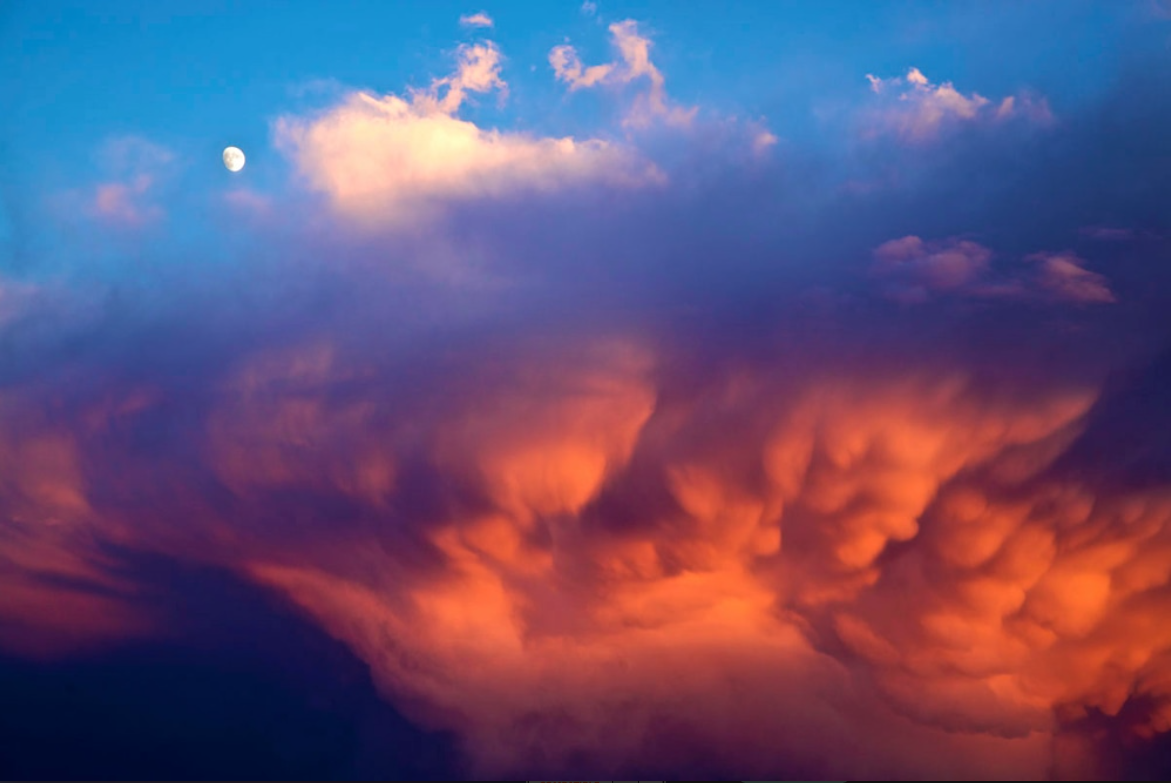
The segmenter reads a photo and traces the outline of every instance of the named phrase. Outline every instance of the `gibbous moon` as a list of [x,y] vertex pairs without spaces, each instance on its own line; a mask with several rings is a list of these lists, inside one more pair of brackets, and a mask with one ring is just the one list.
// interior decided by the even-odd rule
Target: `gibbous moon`
[[241,149],[234,146],[229,146],[223,152],[223,162],[226,168],[232,172],[238,172],[245,166],[245,156]]

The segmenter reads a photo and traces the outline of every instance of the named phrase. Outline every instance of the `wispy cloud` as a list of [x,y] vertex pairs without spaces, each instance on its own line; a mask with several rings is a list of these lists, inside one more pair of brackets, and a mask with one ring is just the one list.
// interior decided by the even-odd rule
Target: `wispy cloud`
[[154,197],[158,179],[166,172],[175,159],[174,153],[162,146],[137,136],[110,138],[97,153],[103,169],[114,178],[96,186],[89,201],[88,210],[90,214],[104,221],[131,227],[138,227],[162,218],[166,212]]
[[471,27],[491,28],[494,27],[494,20],[486,13],[482,11],[476,13],[462,16],[460,18],[460,24],[464,26]]
[[621,85],[644,80],[649,84],[647,90],[637,95],[625,121],[633,127],[645,127],[655,121],[663,121],[669,124],[688,125],[693,119],[697,109],[676,106],[668,99],[665,88],[665,78],[650,58],[651,40],[639,33],[637,21],[626,20],[609,25],[612,43],[620,58],[609,63],[584,67],[574,46],[560,45],[550,51],[549,60],[557,79],[566,83],[571,91],[602,85]]

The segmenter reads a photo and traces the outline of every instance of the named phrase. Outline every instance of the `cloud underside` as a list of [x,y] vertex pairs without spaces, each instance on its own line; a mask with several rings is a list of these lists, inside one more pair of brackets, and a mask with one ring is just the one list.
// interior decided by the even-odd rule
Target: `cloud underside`
[[[667,770],[679,736],[699,754],[734,753],[737,768],[760,775],[781,765],[831,777],[869,774],[1042,776],[1079,737],[1061,733],[1063,723],[1090,709],[1112,715],[1138,696],[1149,704],[1135,730],[1148,736],[1171,728],[1171,632],[1161,620],[1171,609],[1171,495],[1164,491],[1110,494],[1045,473],[1073,444],[1098,393],[1093,387],[1065,386],[1012,391],[982,389],[961,373],[925,366],[893,377],[822,365],[779,374],[759,368],[679,386],[659,375],[660,356],[635,339],[559,341],[556,350],[514,347],[460,360],[458,376],[430,378],[426,397],[404,396],[324,342],[257,354],[220,382],[220,402],[199,425],[203,469],[233,498],[227,518],[193,494],[188,466],[123,457],[105,472],[102,453],[150,420],[162,398],[147,391],[97,399],[52,426],[35,399],[7,396],[0,464],[5,467],[3,551],[21,567],[5,571],[0,616],[53,631],[23,641],[135,633],[146,624],[115,584],[78,603],[36,588],[35,574],[57,574],[103,586],[111,580],[84,542],[95,532],[119,543],[222,564],[287,595],[369,663],[386,694],[407,700],[423,724],[460,732],[481,775],[518,774],[540,752],[548,770],[566,770],[583,759],[603,770],[643,763]],[[315,508],[350,508],[338,523],[287,531],[280,517],[295,497],[301,516]],[[162,525],[136,490],[150,475],[180,514]],[[95,505],[86,486],[122,487]],[[847,757],[824,753],[842,741],[858,748]]]

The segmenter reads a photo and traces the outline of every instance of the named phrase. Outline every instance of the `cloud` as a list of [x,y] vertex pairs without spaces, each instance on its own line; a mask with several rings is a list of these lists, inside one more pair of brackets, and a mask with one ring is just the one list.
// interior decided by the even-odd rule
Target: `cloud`
[[486,13],[482,11],[474,14],[466,15],[461,16],[459,21],[461,25],[469,27],[477,27],[490,28],[494,27],[494,20]]
[[273,207],[272,199],[255,191],[245,188],[236,188],[225,192],[224,201],[234,208],[255,214],[267,215],[271,214]]
[[157,172],[175,161],[175,154],[165,147],[140,136],[130,135],[110,138],[102,146],[98,154],[99,162],[110,172],[116,175],[135,174]]
[[[957,356],[941,362],[925,355],[899,367],[881,354],[862,364],[830,340],[805,357],[788,346],[767,361],[699,362],[682,338],[665,344],[627,330],[573,335],[529,319],[524,334],[473,329],[442,349],[406,350],[374,335],[378,321],[353,292],[344,323],[316,320],[311,336],[256,343],[244,332],[193,399],[176,398],[191,376],[191,353],[173,378],[147,369],[150,384],[85,376],[65,410],[40,394],[5,394],[1,548],[15,563],[0,615],[23,622],[22,643],[56,650],[64,630],[89,643],[151,627],[135,617],[132,587],[110,578],[88,542],[91,536],[229,567],[284,594],[367,661],[381,687],[427,726],[458,732],[479,776],[587,769],[798,771],[821,777],[1043,775],[1068,741],[1062,722],[1080,710],[1114,712],[1135,693],[1155,704],[1136,730],[1162,732],[1171,636],[1150,634],[1167,607],[1171,554],[1171,500],[1164,489],[1110,493],[1048,470],[1077,441],[1099,393],[1094,383],[980,377]],[[928,280],[955,287],[988,255],[979,247],[905,239],[883,247],[885,263],[930,260]],[[382,303],[390,286],[366,275],[350,284]],[[49,591],[35,587],[38,573],[73,579]],[[76,612],[44,613],[91,594]],[[145,438],[162,426],[174,441]]]
[[884,243],[874,250],[871,274],[882,282],[886,296],[907,303],[924,302],[938,295],[948,294],[990,299],[1028,299],[1044,298],[1063,302],[1108,303],[1116,301],[1104,276],[1085,270],[1085,261],[1070,253],[1040,253],[1027,256],[1023,261],[1035,268],[1019,266],[1007,272],[993,273],[990,262],[994,255],[989,249],[971,241],[952,238],[932,243],[912,235]]
[[753,139],[753,150],[759,154],[763,153],[777,144],[779,140],[777,136],[769,131],[761,129],[757,132]]
[[1106,241],[1126,241],[1135,238],[1135,233],[1133,229],[1127,228],[1120,228],[1105,226],[1089,226],[1078,230],[1081,234],[1097,240]]
[[1039,279],[1040,285],[1053,296],[1066,301],[1090,303],[1109,303],[1117,301],[1110,289],[1106,278],[1101,275],[1085,269],[1085,261],[1072,253],[1039,253],[1028,258],[1040,265]]
[[620,59],[604,64],[584,67],[574,47],[567,45],[556,46],[550,51],[549,60],[557,79],[567,83],[571,91],[602,85],[622,85],[645,79],[649,84],[646,91],[637,95],[625,121],[630,127],[646,127],[657,120],[676,125],[687,125],[693,120],[696,112],[695,108],[686,109],[672,104],[665,93],[665,77],[650,60],[651,40],[639,34],[637,21],[626,20],[609,25],[612,43]]
[[1011,118],[1022,117],[1037,124],[1050,124],[1054,118],[1044,98],[1036,98],[1026,93],[1006,97],[995,103],[978,93],[962,94],[949,82],[934,84],[917,68],[910,68],[906,77],[884,79],[866,74],[872,91],[878,95],[879,106],[867,113],[867,133],[889,132],[909,142],[924,142],[935,138],[948,127],[964,123],[1004,121]]
[[98,163],[110,179],[95,186],[84,206],[84,211],[99,220],[128,227],[140,227],[163,218],[166,210],[158,203],[157,192],[158,181],[173,169],[174,154],[165,147],[138,136],[122,136],[108,139],[97,153]]
[[582,4],[580,8],[581,13],[586,16],[594,16],[597,12],[597,4],[590,0],[586,0]]
[[460,46],[457,51],[457,71],[451,76],[434,80],[429,90],[412,90],[411,103],[421,114],[451,114],[458,110],[466,99],[468,91],[484,93],[497,89],[506,94],[508,85],[500,78],[501,54],[493,42],[481,44]]
[[493,43],[460,47],[456,73],[434,81],[429,89],[411,91],[409,101],[394,95],[378,96],[363,92],[351,93],[342,103],[313,118],[281,117],[274,127],[275,143],[292,158],[311,185],[329,195],[346,211],[404,221],[430,215],[439,203],[449,200],[501,197],[524,192],[551,192],[595,182],[629,188],[660,181],[661,174],[631,151],[603,140],[535,137],[522,133],[483,129],[454,115],[471,92],[486,92],[507,87],[499,75],[500,55]]
[[161,207],[148,201],[147,197],[153,184],[153,177],[144,174],[136,177],[129,182],[108,182],[97,186],[94,192],[91,208],[93,214],[101,219],[130,226],[139,226],[162,217],[164,213]]
[[[738,768],[760,773],[782,760],[822,775],[860,773],[846,758],[808,757],[808,743],[863,742],[872,761],[927,741],[941,743],[939,754],[916,754],[916,774],[1003,776],[1013,769],[1039,772],[1049,766],[1055,709],[1071,704],[1111,709],[1149,677],[1141,661],[1106,672],[1087,663],[1105,646],[1121,662],[1147,637],[1123,629],[1144,627],[1161,609],[1142,600],[1127,608],[1128,597],[1163,578],[1136,559],[1135,541],[1166,537],[1169,504],[1158,497],[1089,506],[1085,495],[1032,480],[1068,446],[1095,395],[1090,389],[1050,390],[1031,401],[985,398],[961,378],[927,372],[903,380],[830,378],[793,385],[761,378],[720,379],[712,393],[663,404],[669,390],[648,385],[654,357],[633,347],[576,351],[515,383],[492,384],[439,420],[428,450],[447,483],[480,503],[457,502],[422,533],[446,565],[426,578],[411,579],[393,554],[379,568],[386,578],[353,577],[358,548],[331,565],[252,562],[254,577],[285,592],[366,659],[387,691],[408,695],[419,719],[435,727],[461,727],[480,775],[516,774],[539,749],[545,769],[615,769],[641,758],[669,715],[693,748],[736,747]],[[1133,532],[1082,541],[1071,526],[1102,527],[1118,513],[1147,514]],[[295,476],[249,470],[258,489],[328,477],[324,465]],[[358,498],[370,490],[339,475],[335,491]],[[402,491],[393,479],[375,484],[378,504]],[[605,527],[614,515],[642,520],[626,530]],[[310,433],[282,430],[279,438],[312,443]],[[751,481],[741,465],[760,464],[764,481]],[[845,694],[873,687],[873,695],[842,704]],[[906,554],[884,561],[880,555],[902,541]],[[654,769],[672,769],[668,756],[655,758]],[[271,422],[296,420],[274,410]],[[234,425],[232,438],[253,437]]]
[[89,214],[101,220],[130,227],[139,227],[162,218],[166,212],[154,197],[158,179],[168,171],[174,160],[174,154],[162,146],[138,136],[125,136],[108,139],[98,151],[99,164],[113,179],[96,185],[86,207]]
[[[176,233],[138,238],[112,286],[95,273],[94,246],[62,234],[34,272],[77,253],[70,284],[82,306],[20,316],[4,326],[0,400],[0,646],[38,657],[168,629],[116,552],[148,553],[228,571],[267,587],[360,654],[385,694],[419,723],[457,735],[473,776],[504,779],[662,777],[831,779],[1125,777],[1097,728],[1134,747],[1165,740],[1171,721],[1171,505],[1164,445],[1167,375],[1136,385],[1119,372],[1166,346],[1159,325],[1171,290],[1157,241],[1091,246],[1122,295],[1107,309],[1111,288],[1072,252],[1019,254],[1059,246],[1086,224],[1144,225],[1166,192],[1161,91],[1134,87],[1062,125],[1041,153],[961,134],[925,168],[894,194],[839,196],[838,181],[864,178],[842,149],[829,158],[787,139],[784,166],[744,160],[746,144],[723,144],[728,126],[767,149],[772,135],[756,124],[706,123],[672,139],[673,149],[533,137],[460,119],[468,100],[504,89],[500,52],[490,44],[459,50],[454,73],[401,96],[354,93],[317,115],[284,117],[274,136],[329,207],[288,188],[215,194],[235,209],[265,203],[264,220],[238,222],[242,251],[205,223],[206,246]],[[468,287],[398,268],[430,268],[438,257],[472,261],[501,285]],[[370,233],[351,216],[396,226],[441,211],[452,219],[438,231]],[[621,55],[593,83],[610,85],[631,64]],[[939,306],[888,307],[870,292]],[[563,52],[571,82],[590,72]],[[920,73],[896,90],[931,87]],[[990,100],[972,121],[996,121]],[[1102,145],[1104,117],[1118,133]]]
[[875,249],[873,272],[880,277],[899,282],[898,295],[909,300],[924,299],[931,293],[956,290],[970,286],[988,271],[992,252],[977,243],[965,240],[948,240],[938,243],[926,243],[917,236],[909,236],[889,241]]

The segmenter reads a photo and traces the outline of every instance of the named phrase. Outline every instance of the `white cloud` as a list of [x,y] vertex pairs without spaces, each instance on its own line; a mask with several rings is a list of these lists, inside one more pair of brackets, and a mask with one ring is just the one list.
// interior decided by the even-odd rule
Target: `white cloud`
[[626,187],[661,181],[663,175],[628,149],[600,140],[536,137],[527,134],[486,129],[454,116],[470,93],[507,89],[499,74],[500,56],[494,43],[460,47],[455,74],[435,81],[425,90],[411,90],[409,99],[354,91],[340,103],[317,117],[282,117],[275,125],[276,144],[290,154],[312,186],[327,193],[344,210],[386,219],[413,220],[430,214],[440,201],[455,199],[498,197],[521,191],[552,191],[589,182]]

